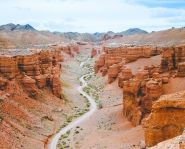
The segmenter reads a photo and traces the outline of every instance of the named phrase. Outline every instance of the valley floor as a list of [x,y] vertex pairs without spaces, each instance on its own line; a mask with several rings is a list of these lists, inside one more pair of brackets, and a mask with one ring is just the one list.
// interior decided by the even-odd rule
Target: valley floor
[[[59,143],[57,148],[61,148],[92,149],[105,149],[103,148],[112,149],[120,149],[139,148],[140,143],[144,141],[144,135],[141,126],[133,127],[130,122],[127,121],[123,116],[122,109],[123,111],[122,102],[122,89],[119,88],[116,81],[110,85],[111,84],[107,84],[107,77],[101,77],[97,74],[90,77],[86,79],[90,87],[85,89],[96,101],[99,108],[91,117],[87,119],[78,126],[65,134],[65,135],[61,136]],[[78,95],[80,93],[76,93],[76,91],[68,90],[63,90],[68,94],[66,94],[69,98],[73,98],[78,101],[79,100]],[[87,71],[87,67],[91,72],[94,60],[95,59],[91,59],[86,65],[86,68],[83,69]],[[74,74],[73,72],[68,72],[68,80],[73,80]],[[66,63],[66,67],[68,65],[75,68],[70,70],[74,70],[77,65],[71,65],[71,61]],[[90,53],[82,53],[81,54],[83,58],[84,56]],[[69,86],[74,86],[74,82],[70,81],[71,85]],[[87,48],[91,49],[90,47],[86,47]]]

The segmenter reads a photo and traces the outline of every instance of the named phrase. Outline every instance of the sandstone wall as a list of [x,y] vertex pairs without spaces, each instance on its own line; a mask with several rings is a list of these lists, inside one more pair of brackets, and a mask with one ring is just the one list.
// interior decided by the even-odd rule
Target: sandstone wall
[[183,66],[182,62],[185,62],[185,46],[184,46],[180,45],[182,46],[172,47],[168,47],[162,48],[162,56],[161,67],[162,71],[166,71],[173,70],[178,68],[179,76],[183,76],[182,74],[184,73],[185,75],[185,70],[182,68]]
[[78,51],[80,50],[78,45],[76,44],[64,44],[60,45],[55,45],[51,47],[57,50],[62,51],[66,53],[72,57],[74,57],[75,54],[80,52]]
[[[145,138],[147,146],[152,146],[160,142],[171,138],[181,134],[184,128],[184,121],[185,123],[184,114],[184,92],[177,93],[173,95],[168,95],[160,97],[161,95],[166,93],[163,90],[164,85],[170,82],[170,78],[181,77],[185,77],[185,46],[182,45],[174,47],[151,48],[135,47],[120,47],[116,48],[104,47],[104,52],[95,63],[95,73],[101,72],[103,76],[108,74],[108,82],[111,83],[118,77],[118,83],[119,87],[123,88],[123,113],[126,118],[135,126],[140,125],[142,121],[145,132]],[[162,56],[161,65],[156,67],[157,66],[146,66],[144,70],[140,71],[134,76],[131,69],[124,67],[125,63],[131,62],[140,58],[145,57],[149,57],[152,55],[159,54],[160,52]]]
[[[64,59],[62,52],[65,49],[55,48],[59,46],[57,46],[47,49],[27,49],[21,50],[13,49],[4,51],[0,51],[0,137],[0,148],[12,148],[16,149],[25,148],[30,148],[39,149],[43,148],[47,142],[49,137],[57,131],[57,128],[62,125],[63,121],[62,115],[65,108],[64,101],[60,99],[61,97],[61,82],[60,78],[61,72],[61,63]],[[80,52],[78,48],[70,48],[73,54]]]
[[[117,74],[121,72],[125,63],[131,62],[136,60],[140,58],[147,58],[153,56],[151,55],[155,55],[159,54],[159,50],[156,48],[149,47],[145,46],[147,47],[104,47],[103,50],[104,52],[95,63],[94,70],[95,68],[95,73],[97,73],[100,71],[102,74],[102,76],[106,75],[107,72],[108,74],[108,81],[109,83],[113,82],[119,75],[120,80],[121,79],[121,75]],[[120,86],[122,86],[120,82]],[[119,70],[116,70],[117,69]]]
[[98,49],[93,48],[91,51],[91,58],[95,57],[98,53],[97,50]]
[[26,88],[24,89],[28,91],[28,93],[32,94],[32,89],[35,95],[35,89],[40,88],[49,87],[53,93],[55,95],[60,98],[61,87],[60,78],[61,66],[60,62],[62,62],[62,58],[61,51],[57,50],[42,50],[37,53],[34,53],[30,55],[26,55],[6,56],[1,56],[0,59],[0,67],[1,77],[8,80],[12,80],[15,79],[19,81]]
[[145,141],[147,146],[151,146],[155,145],[160,142],[177,136],[182,134],[183,131],[185,127],[185,92],[183,91],[184,92],[179,92],[174,94],[166,95],[161,96],[160,99],[155,102],[152,107],[152,111],[149,117],[144,120],[143,125],[143,126],[145,130]]
[[159,98],[162,93],[163,89],[162,88],[162,82],[161,78],[149,77],[149,71],[147,70],[142,70],[144,71],[139,71],[136,75],[136,76],[131,79],[128,78],[128,80],[123,82],[122,87],[123,85],[123,113],[126,118],[130,121],[131,121],[134,126],[141,124],[141,120],[148,115],[151,111],[152,103]]

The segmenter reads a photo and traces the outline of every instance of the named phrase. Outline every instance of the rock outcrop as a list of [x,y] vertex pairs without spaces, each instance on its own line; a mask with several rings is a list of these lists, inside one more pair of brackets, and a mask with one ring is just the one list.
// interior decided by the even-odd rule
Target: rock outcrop
[[[151,146],[155,145],[160,142],[177,136],[182,134],[185,126],[185,121],[184,117],[185,113],[184,106],[185,92],[181,92],[170,95],[160,96],[166,93],[167,88],[166,84],[171,83],[171,80],[174,80],[178,77],[185,77],[185,46],[181,45],[180,46],[172,47],[153,48],[149,47],[104,47],[104,54],[96,61],[94,69],[96,73],[101,72],[103,76],[108,74],[108,83],[113,82],[118,76],[118,83],[119,87],[123,88],[123,113],[126,118],[135,126],[139,125],[143,123],[145,134],[145,141],[147,146]],[[134,61],[140,58],[146,58],[161,53],[162,57],[161,63],[159,66],[155,65],[151,65],[143,67],[137,70],[133,74],[128,64],[127,63]],[[182,78],[177,78],[178,79],[184,79]]]
[[177,136],[182,134],[183,131],[185,127],[185,116],[184,118],[185,112],[185,92],[183,91],[184,92],[179,92],[174,94],[166,95],[161,96],[153,105],[152,107],[152,111],[148,118],[144,119],[143,126],[145,130],[145,141],[147,146],[151,146],[155,145],[160,142]]
[[62,51],[66,53],[72,57],[75,57],[73,56],[77,53],[79,53],[79,46],[76,44],[64,44],[60,45],[56,45],[50,46],[53,48],[59,51]]
[[91,51],[91,58],[92,58],[94,57],[98,54],[96,49],[94,47]]
[[172,47],[168,47],[162,48],[162,56],[161,67],[162,71],[168,71],[173,70],[178,68],[179,74],[179,76],[185,76],[181,74],[185,74],[185,72],[183,68],[183,63],[181,62],[185,62],[185,46],[179,45],[181,46]]
[[148,148],[151,149],[170,149],[168,148],[173,149],[184,149],[185,147],[185,130],[182,135],[176,137],[162,142],[158,144],[155,146]]
[[35,94],[37,88],[42,88],[47,87],[51,88],[51,89],[56,96],[60,98],[59,92],[61,91],[61,84],[59,80],[57,80],[57,78],[59,79],[60,78],[60,74],[61,66],[60,62],[62,62],[62,58],[61,51],[55,50],[35,50],[33,54],[31,53],[28,55],[23,55],[5,56],[1,56],[0,59],[0,70],[1,74],[4,79],[12,80],[13,79],[20,80],[20,81],[28,92],[31,94]]
[[182,62],[178,64],[177,76],[181,77],[185,77],[185,62]]
[[118,86],[122,88],[123,86],[123,82],[132,78],[133,76],[132,72],[130,68],[124,68],[124,66],[121,70],[121,72],[118,77]]
[[159,77],[158,79],[153,78],[149,78],[149,72],[145,70],[137,73],[135,77],[132,79],[128,79],[128,80],[123,82],[123,112],[126,118],[130,121],[131,121],[134,126],[136,126],[140,124],[142,119],[146,116],[151,112],[152,103],[159,98],[162,93],[162,81]]
[[[151,47],[147,47],[148,46],[144,47],[104,47],[103,50],[104,52],[95,63],[94,70],[95,68],[95,73],[101,72],[103,76],[107,73],[104,72],[108,72],[108,81],[109,83],[113,82],[119,75],[119,83],[122,79],[122,76],[117,74],[117,72],[121,72],[122,66],[124,66],[125,63],[128,63],[136,60],[140,58],[146,58],[159,54],[159,49]],[[122,86],[120,82],[120,86]],[[118,69],[118,70],[115,69],[119,68]],[[114,72],[111,72],[112,71]],[[124,81],[124,78],[123,79]]]
[[[61,94],[61,63],[64,58],[62,54],[63,52],[67,52],[60,48],[52,47],[54,48],[42,49],[35,49],[13,50],[0,51],[0,119],[0,148],[31,148],[38,149],[43,148],[46,143],[49,136],[56,132],[56,130],[63,121],[61,117],[61,112],[63,108],[64,104]],[[73,48],[72,52],[74,53],[78,52],[79,49]]]

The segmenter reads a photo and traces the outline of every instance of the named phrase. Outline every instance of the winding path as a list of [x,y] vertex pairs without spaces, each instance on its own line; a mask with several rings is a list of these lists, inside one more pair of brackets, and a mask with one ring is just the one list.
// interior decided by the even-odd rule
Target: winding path
[[[80,93],[87,98],[87,99],[90,103],[91,104],[90,109],[89,111],[74,121],[70,123],[65,127],[63,128],[53,137],[48,146],[48,149],[56,149],[57,147],[58,142],[61,136],[62,135],[66,133],[68,131],[77,126],[81,123],[86,119],[90,117],[97,109],[96,103],[95,102],[93,98],[88,95],[88,94],[83,91],[83,88],[87,86],[87,84],[85,80],[84,81],[84,77],[89,76],[87,75],[91,75],[91,73],[89,73],[84,75],[79,79],[82,84],[82,86],[79,86],[77,89],[79,93]],[[86,62],[81,62],[80,67],[82,68]]]

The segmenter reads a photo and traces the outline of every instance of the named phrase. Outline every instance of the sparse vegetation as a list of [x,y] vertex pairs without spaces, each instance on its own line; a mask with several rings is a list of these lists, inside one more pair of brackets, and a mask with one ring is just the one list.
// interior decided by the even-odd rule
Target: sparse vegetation
[[61,97],[65,102],[68,102],[68,100],[67,96],[63,93],[62,92]]

